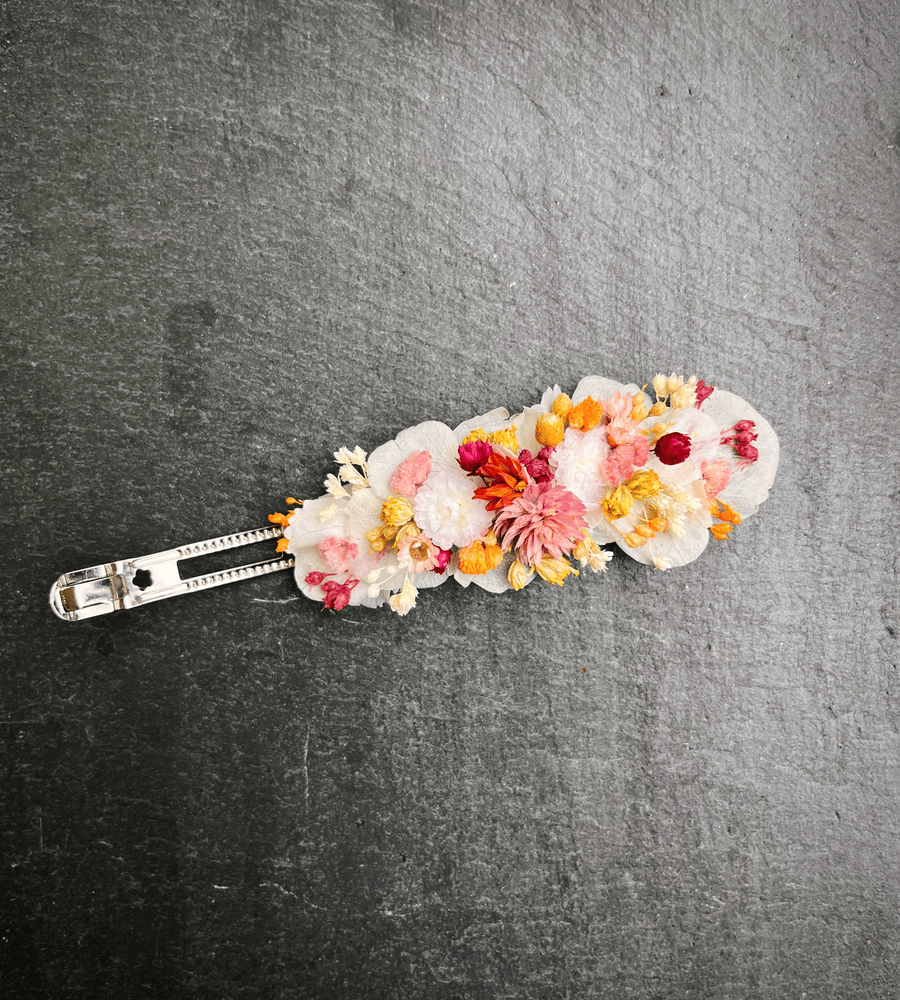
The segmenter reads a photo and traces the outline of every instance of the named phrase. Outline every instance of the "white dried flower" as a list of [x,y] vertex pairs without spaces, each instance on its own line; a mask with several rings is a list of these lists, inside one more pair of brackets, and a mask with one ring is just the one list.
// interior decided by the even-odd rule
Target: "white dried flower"
[[418,594],[418,589],[411,583],[408,574],[399,593],[389,598],[389,604],[392,610],[401,616],[405,616],[415,605]]
[[337,476],[333,474],[329,474],[324,482],[324,486],[327,493],[334,497],[339,499],[349,497],[350,493],[343,486]]

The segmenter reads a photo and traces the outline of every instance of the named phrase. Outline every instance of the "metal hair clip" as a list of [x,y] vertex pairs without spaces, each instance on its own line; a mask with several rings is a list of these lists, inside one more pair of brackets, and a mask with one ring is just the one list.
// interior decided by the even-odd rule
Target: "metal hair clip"
[[74,622],[120,610],[133,608],[181,594],[203,590],[279,571],[294,568],[294,556],[277,558],[184,579],[180,575],[178,567],[179,560],[240,547],[281,537],[282,527],[267,527],[185,545],[178,548],[74,571],[62,575],[51,588],[50,604],[56,614],[64,620]]

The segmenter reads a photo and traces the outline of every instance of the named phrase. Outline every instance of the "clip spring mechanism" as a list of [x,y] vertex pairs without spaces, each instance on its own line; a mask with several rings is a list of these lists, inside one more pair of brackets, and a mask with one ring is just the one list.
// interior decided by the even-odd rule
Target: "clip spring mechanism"
[[280,537],[283,533],[281,527],[266,527],[189,544],[178,548],[138,557],[99,565],[63,574],[51,588],[50,603],[57,616],[66,621],[74,622],[124,609],[129,609],[177,595],[206,589],[293,568],[295,561],[293,556],[271,559],[186,579],[179,575],[178,560],[235,548]]

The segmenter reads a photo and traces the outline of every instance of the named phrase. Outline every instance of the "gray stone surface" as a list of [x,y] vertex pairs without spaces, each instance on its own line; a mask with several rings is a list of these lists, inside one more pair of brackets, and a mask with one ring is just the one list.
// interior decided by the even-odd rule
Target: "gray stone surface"
[[[5,2],[0,65],[2,447],[5,868],[0,979],[9,997],[546,998],[894,998],[900,994],[900,746],[896,632],[898,228],[900,220],[900,16],[895,2],[646,4],[195,1],[191,3]],[[338,445],[373,447],[425,418],[456,422],[496,405],[524,406],[555,381],[570,389],[584,373],[645,382],[658,370],[690,372],[747,398],[782,435],[782,464],[772,497],[756,516],[690,567],[661,575],[618,557],[605,575],[493,597],[448,582],[403,620],[385,611],[322,613],[282,575],[72,626],[52,617],[45,596],[59,572],[261,524],[286,494],[316,495]]]

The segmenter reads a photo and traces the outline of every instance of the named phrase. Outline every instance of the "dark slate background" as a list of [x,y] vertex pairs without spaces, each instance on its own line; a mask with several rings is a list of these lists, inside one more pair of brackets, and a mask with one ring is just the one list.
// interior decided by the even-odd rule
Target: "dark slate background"
[[[229,997],[318,998],[896,998],[900,993],[900,707],[896,655],[898,223],[900,219],[900,14],[895,0],[785,4],[699,0],[648,3],[197,0],[191,4],[9,1],[2,4],[2,417],[4,877],[0,984],[11,998]],[[286,494],[316,496],[338,445],[370,449],[424,418],[454,423],[499,404],[522,407],[556,381],[570,390],[585,373],[646,382],[656,371],[693,373],[747,398],[781,434],[783,462],[769,503],[691,567],[661,575],[617,556],[607,574],[495,597],[447,583],[406,617],[360,609],[322,614],[284,574],[72,626],[52,617],[46,594],[60,572],[263,524]]]

